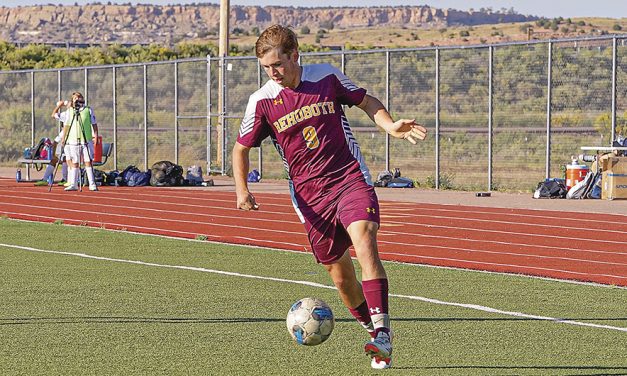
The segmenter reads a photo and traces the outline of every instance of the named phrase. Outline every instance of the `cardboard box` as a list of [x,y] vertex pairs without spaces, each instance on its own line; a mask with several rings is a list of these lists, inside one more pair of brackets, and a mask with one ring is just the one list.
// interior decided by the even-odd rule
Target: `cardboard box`
[[602,171],[611,171],[615,173],[618,173],[622,174],[627,173],[627,157],[620,157],[614,156],[610,154],[606,154],[600,157],[601,161]]
[[606,157],[601,159],[603,172],[602,173],[602,199],[607,199],[611,200],[616,199],[627,199],[627,157],[620,157],[612,156]]

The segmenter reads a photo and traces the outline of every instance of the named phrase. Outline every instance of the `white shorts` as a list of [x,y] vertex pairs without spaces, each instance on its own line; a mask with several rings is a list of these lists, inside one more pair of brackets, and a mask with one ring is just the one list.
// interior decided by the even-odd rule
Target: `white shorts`
[[[94,153],[94,148],[93,141],[89,141],[86,146],[82,145],[78,145],[72,144],[65,145],[65,154],[66,160],[70,160],[71,162],[80,164],[81,161],[86,162],[92,162]],[[81,149],[82,151],[82,159],[81,156]]]

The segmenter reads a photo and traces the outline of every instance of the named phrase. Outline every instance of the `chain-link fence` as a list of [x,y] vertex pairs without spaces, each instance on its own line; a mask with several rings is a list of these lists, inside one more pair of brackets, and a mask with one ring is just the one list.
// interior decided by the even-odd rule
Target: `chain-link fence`
[[[529,190],[546,177],[559,177],[570,156],[580,154],[580,146],[611,146],[612,140],[627,133],[627,37],[604,37],[460,47],[323,52],[301,54],[301,64],[331,63],[385,104],[395,118],[415,118],[430,130],[427,139],[416,146],[389,137],[375,126],[365,114],[354,107],[345,109],[367,164],[375,177],[379,171],[400,168],[404,176],[414,178],[420,186],[439,188]],[[201,165],[213,173],[231,174],[230,155],[249,96],[267,80],[254,57],[208,57],[167,62],[11,72],[0,72],[0,81],[4,89],[0,94],[0,164],[14,166],[23,149],[42,137],[53,137],[59,128],[50,115],[56,100],[68,98],[73,91],[82,91],[96,114],[101,135],[116,146],[106,169],[121,169],[131,164],[146,169],[159,160],[170,160],[183,166]],[[251,165],[268,178],[285,178],[282,162],[267,139],[256,152],[251,153]],[[221,88],[218,77],[221,73],[225,79]]]

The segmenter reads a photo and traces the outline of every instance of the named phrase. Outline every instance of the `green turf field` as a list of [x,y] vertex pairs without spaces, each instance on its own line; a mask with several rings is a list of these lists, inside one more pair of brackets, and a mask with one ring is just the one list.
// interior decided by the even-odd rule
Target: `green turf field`
[[[386,263],[390,281],[392,325],[395,331],[394,370],[372,371],[362,349],[367,336],[343,306],[333,289],[290,282],[307,281],[329,286],[330,280],[311,255],[130,234],[83,227],[33,223],[0,219],[0,364],[0,375],[32,374],[91,375],[361,375],[381,373],[431,375],[598,375],[627,374],[627,332],[615,328],[627,328],[627,289],[576,284],[514,276]],[[319,347],[299,347],[289,337],[284,320],[291,303],[305,296],[317,296],[330,304],[336,314],[336,327],[330,339]],[[435,299],[444,302],[472,304],[506,311],[571,320],[611,327],[586,327],[417,300],[408,296]],[[6,246],[13,245],[73,254],[46,253]],[[99,259],[80,257],[76,253],[103,257]],[[168,266],[202,268],[193,270]],[[125,262],[121,260],[140,261],[144,264]]]

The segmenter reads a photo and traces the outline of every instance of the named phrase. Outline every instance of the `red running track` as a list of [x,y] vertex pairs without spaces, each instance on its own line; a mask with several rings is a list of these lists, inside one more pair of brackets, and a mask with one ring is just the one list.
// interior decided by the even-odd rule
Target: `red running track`
[[[380,257],[386,260],[529,275],[627,286],[627,216],[583,213],[570,213],[566,219],[561,212],[533,210],[475,207],[454,205],[403,203],[381,201],[382,226],[379,235]],[[56,185],[50,193],[47,187],[35,187],[29,183],[17,183],[8,179],[0,179],[0,214],[12,218],[48,222],[62,219],[63,223],[195,239],[200,234],[213,241],[260,246],[309,252],[307,237],[286,194],[255,194],[262,206],[260,211],[246,212],[235,209],[235,193],[210,189],[164,189],[149,187],[101,187],[100,192],[66,192]]]

